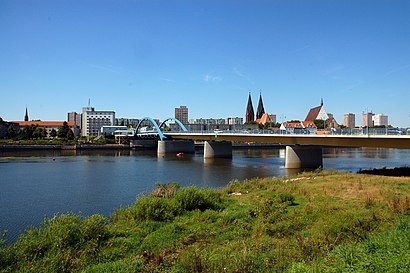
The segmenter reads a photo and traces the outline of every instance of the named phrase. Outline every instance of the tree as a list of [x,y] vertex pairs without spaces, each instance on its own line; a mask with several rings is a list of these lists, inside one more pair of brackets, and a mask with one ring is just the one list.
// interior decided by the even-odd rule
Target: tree
[[315,121],[314,119],[315,126],[316,124],[317,129],[324,129],[325,127],[325,121],[320,119],[316,119]]
[[68,138],[66,139],[73,140],[75,137],[73,132],[70,128],[69,131],[68,130],[66,137]]
[[57,136],[57,131],[54,129],[52,129],[50,133],[50,135],[53,139],[54,138]]
[[57,136],[60,138],[67,138],[68,132],[69,131],[71,131],[66,121],[64,121],[63,126],[58,129]]
[[38,126],[34,129],[33,134],[33,138],[42,138],[40,139],[44,138],[47,134],[46,129],[44,127],[40,127]]
[[16,137],[17,136],[17,132],[14,127],[15,126],[11,125],[7,128],[6,137],[8,139],[12,139]]

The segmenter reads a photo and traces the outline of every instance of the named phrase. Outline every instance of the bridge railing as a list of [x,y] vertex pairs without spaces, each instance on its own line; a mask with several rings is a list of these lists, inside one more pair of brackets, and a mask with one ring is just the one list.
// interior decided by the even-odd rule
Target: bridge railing
[[410,134],[409,130],[408,132],[397,129],[393,129],[387,128],[387,130],[383,128],[382,129],[376,128],[372,128],[368,129],[364,128],[362,129],[339,129],[319,130],[307,129],[285,130],[192,130],[188,132],[176,131],[168,131],[163,133],[179,133],[212,134],[227,134],[225,133],[234,134],[261,134],[284,135],[403,135]]

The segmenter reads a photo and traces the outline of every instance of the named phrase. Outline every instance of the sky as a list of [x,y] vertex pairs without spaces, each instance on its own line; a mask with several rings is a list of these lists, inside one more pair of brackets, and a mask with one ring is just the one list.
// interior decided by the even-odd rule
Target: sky
[[410,127],[410,1],[406,0],[233,0],[174,0],[0,0],[0,116],[5,120],[22,120],[27,106],[30,119],[51,120],[66,120],[68,112],[79,111],[90,103],[97,110],[115,110],[116,117],[141,118],[146,116],[162,119],[174,116],[174,108],[183,105],[189,107],[189,118],[213,118],[244,117],[249,91],[256,109],[261,92],[266,112],[277,115],[278,122],[294,119],[304,120],[310,108],[318,106],[323,97],[325,109],[341,124],[345,113],[356,113],[356,125],[361,125],[361,112],[371,111],[388,115],[390,125],[402,127]]

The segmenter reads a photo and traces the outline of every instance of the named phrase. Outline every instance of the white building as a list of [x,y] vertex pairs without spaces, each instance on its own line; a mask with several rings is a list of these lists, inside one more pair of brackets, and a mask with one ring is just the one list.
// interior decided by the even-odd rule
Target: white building
[[386,126],[387,128],[388,124],[388,116],[383,114],[377,114],[372,117],[374,126]]
[[125,131],[129,128],[126,126],[122,126],[116,125],[118,126],[102,126],[100,130],[102,130],[99,132],[103,135],[114,135],[116,131]]
[[113,126],[115,122],[115,111],[97,111],[92,107],[84,107],[82,111],[82,136],[98,136],[98,135],[102,126]]
[[225,123],[229,125],[234,125],[243,124],[243,118],[237,117],[229,117],[228,119],[227,117]]

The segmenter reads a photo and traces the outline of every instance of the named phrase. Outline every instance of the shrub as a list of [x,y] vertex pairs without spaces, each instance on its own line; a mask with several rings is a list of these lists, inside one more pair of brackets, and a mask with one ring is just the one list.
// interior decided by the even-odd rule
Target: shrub
[[220,209],[222,200],[220,194],[214,190],[208,189],[199,189],[195,187],[191,186],[191,187],[184,188],[177,192],[175,196],[175,200],[178,206],[181,210],[185,210],[190,211],[197,209],[203,211],[207,209]]

